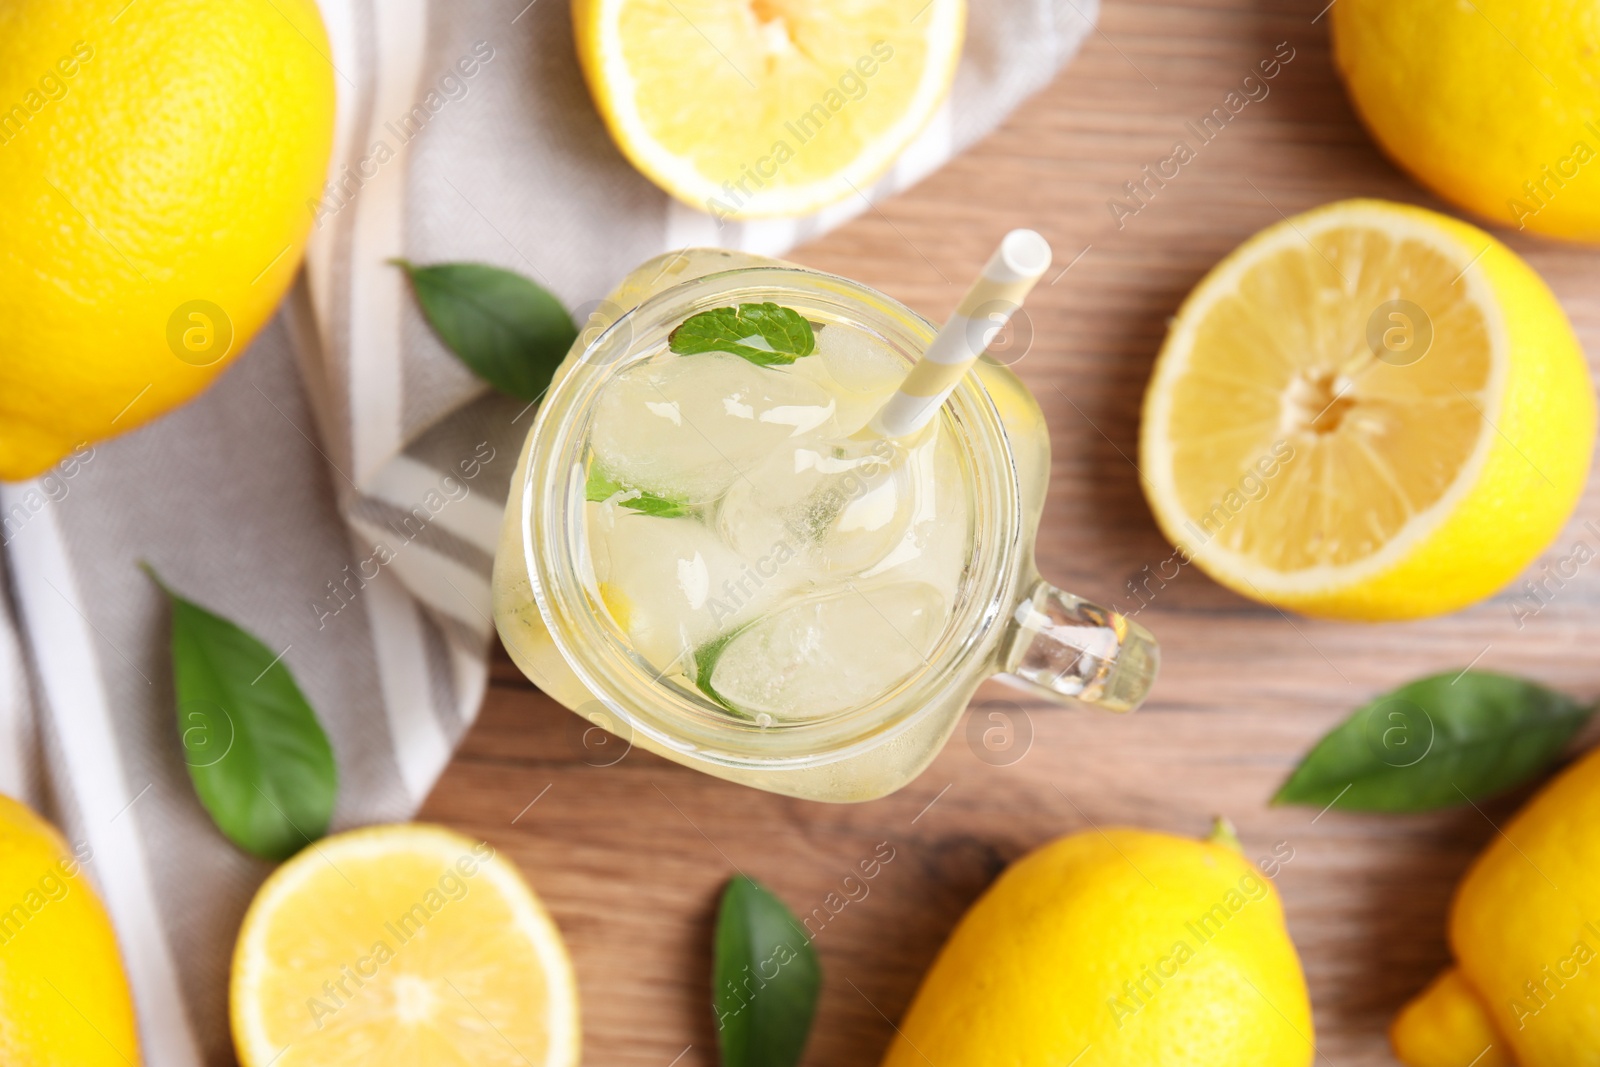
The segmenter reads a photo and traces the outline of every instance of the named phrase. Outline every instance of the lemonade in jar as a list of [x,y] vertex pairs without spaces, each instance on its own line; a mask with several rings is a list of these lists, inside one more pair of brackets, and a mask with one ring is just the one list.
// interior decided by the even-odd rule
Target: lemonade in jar
[[1021,381],[999,364],[980,363],[914,432],[887,436],[875,420],[895,398],[935,335],[931,325],[892,299],[845,279],[737,252],[693,250],[657,257],[634,271],[591,318],[546,396],[519,463],[494,571],[495,617],[503,642],[521,669],[549,695],[624,741],[725,778],[772,791],[820,800],[859,801],[891,793],[923,770],[944,743],[980,680],[996,673],[1056,700],[1129,710],[1148,692],[1157,664],[1155,643],[1138,624],[1044,584],[1033,570],[1032,543],[1048,478],[1049,442],[1041,412]]

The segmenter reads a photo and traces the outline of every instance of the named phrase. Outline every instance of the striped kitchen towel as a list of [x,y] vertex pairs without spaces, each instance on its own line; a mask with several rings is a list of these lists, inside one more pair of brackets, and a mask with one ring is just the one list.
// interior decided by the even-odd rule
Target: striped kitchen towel
[[[270,866],[235,849],[212,826],[189,785],[176,728],[164,599],[135,564],[146,559],[180,593],[234,620],[279,650],[328,730],[341,772],[336,827],[407,818],[420,804],[476,712],[486,686],[490,567],[506,485],[531,413],[492,395],[435,341],[387,259],[487,261],[531,275],[580,313],[637,262],[670,248],[703,243],[777,254],[863,210],[865,198],[804,219],[726,225],[668,199],[624,162],[595,114],[579,72],[563,0],[323,0],[340,102],[333,175],[320,200],[305,272],[279,314],[205,396],[128,437],[82,448],[40,479],[0,487],[0,790],[36,804],[93,857],[87,866],[109,905],[135,990],[147,1063],[160,1067],[232,1063],[226,1006],[227,964],[242,912]],[[925,176],[1047,82],[1092,29],[1097,0],[973,0],[964,55],[951,101],[869,197],[885,197]]]

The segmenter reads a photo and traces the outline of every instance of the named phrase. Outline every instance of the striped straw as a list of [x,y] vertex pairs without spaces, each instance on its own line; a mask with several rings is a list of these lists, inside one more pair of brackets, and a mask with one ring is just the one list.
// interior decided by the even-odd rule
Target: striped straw
[[1017,229],[1008,233],[966,295],[898,389],[874,417],[867,429],[871,435],[887,438],[905,437],[925,426],[1006,323],[1050,265],[1052,254],[1046,239],[1031,229]]

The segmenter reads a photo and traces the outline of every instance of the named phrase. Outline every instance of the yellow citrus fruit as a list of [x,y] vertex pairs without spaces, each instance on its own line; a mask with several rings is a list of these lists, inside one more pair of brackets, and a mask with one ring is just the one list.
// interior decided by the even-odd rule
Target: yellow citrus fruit
[[1159,355],[1145,399],[1140,444],[1143,486],[1159,525],[1183,554],[1225,586],[1261,601],[1313,615],[1366,620],[1413,618],[1454,610],[1490,595],[1521,571],[1561,529],[1586,481],[1595,435],[1595,401],[1583,353],[1559,304],[1530,266],[1480,229],[1420,208],[1374,200],[1337,202],[1273,225],[1248,240],[1207,274],[1183,304]]
[[1407,171],[1442,196],[1493,221],[1557,237],[1600,242],[1600,7],[1586,0],[1339,0],[1330,10],[1335,58],[1356,108],[1381,147]]
[[0,480],[39,474],[78,445],[133,429],[187,400],[206,386],[267,320],[295,275],[331,149],[334,94],[327,42],[314,0],[14,0],[0,5],[0,197],[8,206],[0,215],[0,463]]
[[560,934],[514,865],[489,846],[438,827],[404,823],[347,832],[310,845],[266,880],[245,916],[233,959],[230,999],[234,1041],[242,1067],[339,1067],[377,1063],[472,1064],[482,1067],[574,1067],[579,1061],[580,1034],[574,973]]
[[140,1056],[133,1008],[112,926],[81,865],[89,857],[86,846],[71,851],[56,830],[24,805],[0,795],[0,1063],[16,1067],[138,1067]]
[[[1437,983],[1404,1009],[1393,1030],[1397,1055],[1410,1067],[1433,1067],[1437,1048],[1465,1049],[1488,1036],[1493,1049],[1481,1062],[1515,1063],[1521,1067],[1573,1067],[1600,1062],[1600,852],[1600,749],[1595,749],[1557,777],[1526,805],[1476,860],[1456,892],[1449,923],[1450,944],[1457,963],[1460,991],[1448,1012],[1432,1008],[1428,1001],[1439,998]],[[1440,1023],[1424,1032],[1407,1021],[1414,1014],[1434,1014]]]
[[1280,901],[1270,880],[1220,834],[1204,842],[1134,828],[1077,833],[1042,847],[1013,864],[964,916],[928,972],[887,1054],[883,1067],[1054,1065],[1084,1067],[1304,1067],[1313,1061],[1311,1009],[1298,958],[1287,933]]
[[1494,1028],[1477,994],[1456,968],[1443,972],[1421,993],[1404,1007],[1390,1028],[1390,1038],[1397,1058],[1409,1067],[1513,1067],[1505,1042]]
[[965,0],[757,0],[749,5],[707,0],[572,0],[578,55],[597,106],[620,149],[640,170],[670,194],[721,219],[803,214],[865,190],[925,126],[947,94],[962,46],[966,14]]

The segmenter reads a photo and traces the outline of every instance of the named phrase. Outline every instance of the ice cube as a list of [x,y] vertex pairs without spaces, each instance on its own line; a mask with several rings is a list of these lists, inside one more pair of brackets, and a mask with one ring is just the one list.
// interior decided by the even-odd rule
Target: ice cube
[[836,432],[839,437],[847,437],[864,427],[901,384],[909,369],[909,364],[883,341],[859,329],[839,326],[826,326],[816,332],[816,347],[813,355],[796,360],[791,369],[794,374],[813,380],[834,397],[838,405],[835,417]]
[[872,566],[902,543],[913,516],[920,512],[919,495],[931,476],[931,448],[909,450],[888,441],[821,441],[811,438],[782,445],[759,467],[730,487],[717,510],[717,521],[725,539],[746,557],[784,541],[804,553],[809,564],[826,573],[856,574]]
[[916,473],[915,505],[900,541],[861,573],[862,578],[880,581],[915,580],[935,587],[947,603],[954,603],[965,574],[971,551],[969,488],[964,465],[950,436],[942,434],[914,449],[911,467]]
[[[947,610],[944,599],[934,587],[917,581],[874,586],[848,584],[841,591],[797,601],[733,634],[722,646],[711,645],[700,654],[716,654],[709,673],[709,686],[721,700],[738,713],[756,718],[764,715],[781,722],[817,720],[866,704],[924,666],[944,627]],[[703,677],[704,663],[695,665]]]
[[591,505],[611,513],[591,518],[588,536],[595,574],[601,579],[600,597],[637,652],[662,671],[708,640],[769,610],[779,597],[792,592],[803,579],[797,569],[784,567],[790,559],[772,560],[758,568],[726,546],[712,529],[695,517],[663,518],[639,514],[614,505]]
[[606,386],[599,399],[589,441],[603,473],[632,489],[690,503],[709,503],[786,440],[815,432],[834,433],[835,402],[818,384],[779,368],[763,368],[735,355],[714,352],[681,356],[665,353],[624,369]]

